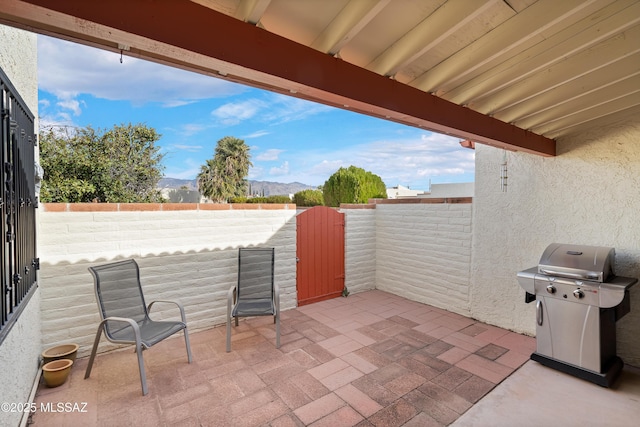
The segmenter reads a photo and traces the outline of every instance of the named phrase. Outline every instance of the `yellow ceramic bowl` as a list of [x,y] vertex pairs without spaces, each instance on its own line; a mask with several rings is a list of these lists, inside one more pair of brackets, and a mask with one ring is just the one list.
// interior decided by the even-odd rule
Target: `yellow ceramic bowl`
[[43,367],[43,375],[45,382],[48,387],[56,387],[61,385],[65,383],[70,372],[73,361],[69,359],[59,359],[46,363]]
[[65,359],[69,359],[74,363],[76,358],[79,346],[76,344],[62,344],[45,350],[42,354],[44,364],[56,360]]

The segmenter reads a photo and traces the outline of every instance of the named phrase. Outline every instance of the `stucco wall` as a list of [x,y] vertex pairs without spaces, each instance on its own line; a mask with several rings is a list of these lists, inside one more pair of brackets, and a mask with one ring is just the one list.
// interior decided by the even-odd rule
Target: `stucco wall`
[[38,108],[37,77],[37,39],[35,34],[11,27],[0,25],[0,67],[9,78],[14,86],[33,114],[37,117]]
[[[39,224],[39,254],[41,262],[42,322],[43,342],[45,346],[74,342],[81,346],[79,354],[84,356],[90,352],[99,318],[89,266],[130,258],[136,259],[140,266],[142,286],[148,303],[155,299],[178,300],[184,305],[190,331],[212,327],[226,322],[226,292],[237,280],[237,251],[239,247],[275,247],[275,274],[281,290],[281,308],[285,310],[296,306],[296,240],[295,207],[291,205],[268,206],[206,205],[152,205],[88,204],[84,205],[44,204],[41,208]],[[178,315],[169,304],[154,312],[158,319]],[[103,339],[101,351],[115,347]],[[108,211],[95,211],[95,209],[112,209]]]
[[[629,119],[579,136],[558,140],[558,157],[547,158],[521,153],[507,153],[508,173],[508,192],[502,192],[500,186],[500,165],[506,156],[502,150],[480,145],[476,145],[476,179],[474,205],[474,226],[471,298],[471,315],[479,320],[524,333],[535,335],[534,304],[524,304],[524,293],[515,279],[519,270],[535,266],[547,245],[554,242],[616,247],[616,275],[640,277],[640,224],[638,220],[640,208],[640,120]],[[626,363],[640,367],[640,286],[636,285],[631,291],[631,312],[617,323],[618,339],[618,353]]]
[[[40,310],[39,303],[40,293],[37,289],[19,319],[0,346],[0,360],[4,363],[4,368],[0,370],[0,402],[27,402],[33,384],[38,371],[39,357],[41,349],[40,340]],[[36,36],[31,33],[0,25],[0,67],[9,78],[14,86],[33,114],[37,117],[37,47]],[[0,425],[18,426],[22,413],[3,413],[0,417]]]

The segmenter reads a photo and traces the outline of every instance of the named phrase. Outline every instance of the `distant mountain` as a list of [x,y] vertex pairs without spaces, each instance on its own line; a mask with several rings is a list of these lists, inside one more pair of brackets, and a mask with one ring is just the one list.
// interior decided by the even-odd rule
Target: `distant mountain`
[[[274,195],[286,195],[293,194],[306,189],[313,189],[317,187],[297,182],[289,183],[283,183],[264,181],[249,180],[250,188],[253,194],[269,196]],[[185,187],[190,190],[197,190],[196,180],[190,180],[170,178],[161,178],[158,184],[158,188],[163,189],[178,189]]]
[[158,183],[157,187],[160,189],[179,189],[185,187],[190,190],[197,190],[196,180],[190,180],[171,178],[161,178]]

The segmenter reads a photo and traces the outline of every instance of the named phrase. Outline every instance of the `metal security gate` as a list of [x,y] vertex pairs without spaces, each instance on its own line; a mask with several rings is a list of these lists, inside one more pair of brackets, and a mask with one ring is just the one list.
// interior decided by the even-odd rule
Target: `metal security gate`
[[344,225],[344,214],[334,209],[320,206],[309,209],[297,215],[297,283],[298,305],[300,306],[340,296],[344,290],[345,274]]
[[35,146],[37,142],[34,125],[34,117],[5,74],[0,68],[0,138],[2,145],[0,156],[1,175],[0,206],[1,213],[0,220],[1,226],[0,263],[1,271],[0,344],[4,339],[26,305],[36,288],[36,271],[39,267],[39,261],[36,257],[35,209],[37,205],[35,190]]

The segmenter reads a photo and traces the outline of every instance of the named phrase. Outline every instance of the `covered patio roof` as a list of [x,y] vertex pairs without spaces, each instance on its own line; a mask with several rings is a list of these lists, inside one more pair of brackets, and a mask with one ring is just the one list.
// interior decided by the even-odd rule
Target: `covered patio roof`
[[640,3],[630,0],[398,0],[300,0],[183,0],[163,1],[141,0],[114,0],[107,2],[87,2],[83,0],[0,0],[0,19],[2,23],[322,103],[498,147],[548,156],[556,154],[555,139],[628,116],[640,114]]

